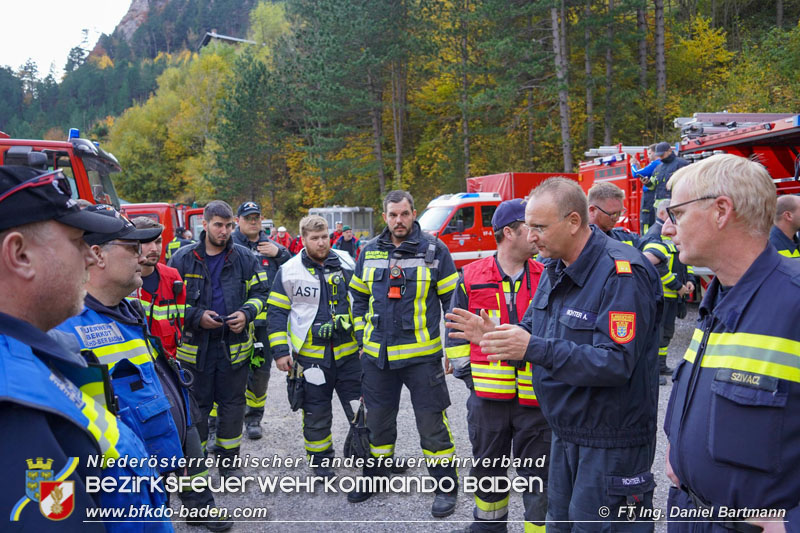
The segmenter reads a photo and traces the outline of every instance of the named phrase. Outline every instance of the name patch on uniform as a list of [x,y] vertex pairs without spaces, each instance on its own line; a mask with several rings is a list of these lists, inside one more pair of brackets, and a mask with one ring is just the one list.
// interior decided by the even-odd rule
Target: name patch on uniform
[[94,325],[82,326],[75,326],[75,330],[83,341],[85,347],[89,349],[95,348],[101,346],[123,342],[124,338],[119,329],[117,323],[103,323]]
[[388,251],[374,250],[369,250],[371,251],[366,251],[364,255],[364,259],[388,259],[389,256]]
[[774,377],[744,371],[728,369],[720,369],[716,371],[715,380],[718,381],[727,382],[772,392],[777,391],[778,385],[778,379]]
[[630,342],[635,336],[635,331],[636,319],[635,312],[619,312],[609,311],[609,334],[613,341],[620,344],[624,344]]
[[72,383],[68,381],[59,379],[58,377],[51,373],[49,377],[50,382],[54,384],[65,396],[75,404],[78,409],[82,409],[85,405],[80,390]]
[[316,297],[319,289],[318,287],[300,285],[295,288],[293,295],[294,296]]
[[589,322],[595,322],[597,317],[596,313],[589,312],[574,308],[567,307],[562,309],[562,316],[572,317]]
[[632,270],[630,262],[626,260],[615,260],[616,272],[618,274],[632,274]]

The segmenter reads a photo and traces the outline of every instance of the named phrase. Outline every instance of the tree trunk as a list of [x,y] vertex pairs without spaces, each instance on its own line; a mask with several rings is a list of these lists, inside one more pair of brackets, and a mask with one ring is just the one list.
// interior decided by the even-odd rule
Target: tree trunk
[[784,9],[783,0],[776,0],[776,25],[779,29],[782,27],[783,19],[783,13]]
[[640,38],[639,39],[639,48],[638,52],[639,58],[639,86],[643,96],[645,95],[647,88],[647,36],[648,32],[646,16],[646,7],[637,8],[637,25]]
[[592,18],[591,4],[593,0],[587,0],[584,11],[585,15],[584,17],[585,25],[584,29],[585,49],[585,65],[586,87],[585,92],[586,114],[586,144],[587,148],[591,148],[595,146],[594,135],[595,124],[594,117],[594,86],[592,74],[592,67],[591,46],[592,40],[590,22]]
[[380,109],[382,100],[381,95],[382,91],[375,83],[372,74],[368,72],[367,75],[371,98],[370,107],[370,114],[372,122],[373,140],[373,151],[375,159],[378,165],[378,173],[380,192],[381,196],[384,196],[386,192],[386,179],[382,154],[382,125]]
[[406,69],[402,61],[396,61],[392,63],[391,69],[393,130],[395,149],[395,174],[394,178],[395,188],[400,189],[401,183],[403,152],[403,140],[405,123],[406,103],[407,86]]
[[527,150],[528,172],[535,172],[535,164],[534,160],[535,150],[535,142],[534,135],[535,119],[533,103],[534,96],[534,92],[532,88],[528,88],[528,117],[527,140]]
[[604,145],[611,145],[613,134],[612,119],[613,121],[612,104],[612,95],[615,86],[613,76],[613,50],[614,28],[614,4],[613,0],[608,0],[608,22],[606,32],[607,43],[605,56],[606,70],[605,104],[604,117]]
[[468,64],[468,31],[466,17],[469,7],[469,0],[464,0],[464,8],[463,15],[460,22],[461,26],[461,39],[460,41],[462,85],[461,90],[462,126],[463,143],[464,165],[464,178],[470,178],[470,136],[468,106],[468,76],[467,72]]
[[[564,56],[563,42],[561,28],[559,24],[559,9],[554,6],[551,10],[551,16],[553,39],[553,47],[556,75],[558,86],[558,91],[560,122],[564,165],[564,172],[573,172],[572,147],[570,128],[570,116],[568,102],[566,59]],[[563,3],[562,5],[562,17],[563,15]]]
[[664,0],[654,0],[655,12],[655,44],[657,93],[659,102],[659,109],[662,108],[666,98],[666,72],[665,51]]

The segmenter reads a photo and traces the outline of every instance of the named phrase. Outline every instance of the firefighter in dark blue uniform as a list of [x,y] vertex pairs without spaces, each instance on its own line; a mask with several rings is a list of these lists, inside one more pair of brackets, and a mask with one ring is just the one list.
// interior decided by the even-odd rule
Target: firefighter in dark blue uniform
[[588,190],[588,211],[589,223],[597,227],[611,238],[637,248],[639,244],[639,235],[624,228],[614,227],[626,211],[624,207],[624,191],[612,183],[608,182],[598,182]]
[[[121,476],[157,476],[155,468],[106,467],[92,466],[87,459],[92,456],[148,458],[144,444],[114,413],[114,391],[99,367],[89,367],[77,349],[74,338],[55,332],[48,336],[45,332],[81,310],[85,293],[83,287],[89,268],[97,260],[82,238],[84,231],[113,233],[123,228],[122,222],[79,210],[72,196],[68,179],[59,171],[43,173],[28,167],[2,166],[0,172],[0,285],[0,323],[0,455],[3,459],[5,482],[0,489],[3,531],[142,531],[144,525],[130,522],[88,522],[87,510],[98,507],[158,506],[166,502],[162,495],[150,493],[151,487],[146,482],[139,491],[87,493],[87,476],[114,478],[121,484]],[[40,501],[43,493],[42,481],[64,482],[53,486],[47,501]],[[172,531],[168,521],[148,524],[153,531]]]
[[[262,435],[261,421],[263,417],[269,380],[272,357],[270,351],[267,333],[267,306],[265,305],[254,321],[255,345],[247,381],[245,424],[247,437],[251,439],[260,439]],[[261,225],[261,208],[255,201],[242,202],[237,211],[237,228],[232,235],[233,242],[248,248],[253,252],[269,280],[274,280],[280,266],[292,257],[287,249],[271,240]]]
[[796,259],[800,259],[800,239],[798,239],[797,232],[800,231],[800,197],[793,195],[783,195],[778,198],[774,220],[774,224],[771,229],[769,238],[770,242],[778,251],[782,255]]
[[[800,396],[800,328],[796,327],[800,310],[800,263],[780,256],[767,242],[775,206],[775,186],[762,165],[741,157],[726,154],[713,156],[676,173],[672,180],[672,203],[663,230],[679,247],[681,261],[711,268],[716,274],[700,306],[698,325],[686,354],[677,369],[664,423],[668,442],[667,475],[675,485],[670,488],[668,507],[671,532],[758,532],[762,528],[743,522],[748,517],[768,531],[800,531],[800,416],[796,415]],[[767,524],[768,516],[777,517],[778,523]],[[682,517],[693,522],[678,522]]]
[[[525,212],[530,237],[549,261],[530,306],[520,326],[504,325],[495,327],[487,317],[480,319],[465,313],[451,327],[465,330],[472,341],[478,341],[490,360],[523,360],[533,363],[534,390],[553,433],[548,489],[547,531],[616,531],[617,525],[602,520],[625,520],[630,507],[638,512],[651,507],[655,483],[650,469],[654,458],[658,387],[657,336],[661,305],[661,290],[657,273],[638,250],[615,241],[588,225],[587,200],[578,183],[564,178],[550,178],[534,190]],[[622,531],[652,531],[652,520],[624,524]]]
[[[455,510],[458,479],[455,467],[450,461],[455,456],[455,446],[445,411],[450,402],[441,360],[443,351],[440,328],[441,309],[447,309],[459,277],[449,251],[441,242],[423,233],[417,221],[411,195],[404,191],[391,191],[384,200],[384,218],[388,227],[363,248],[350,284],[357,339],[363,344],[362,367],[363,372],[362,391],[366,408],[371,454],[374,459],[393,458],[397,431],[396,422],[402,385],[409,389],[420,436],[420,443],[429,465],[428,472],[440,481],[431,511],[434,517],[448,516]],[[348,501],[359,502],[370,498],[370,492],[357,490],[348,494]],[[366,476],[385,475],[385,468],[369,468],[364,471]]]

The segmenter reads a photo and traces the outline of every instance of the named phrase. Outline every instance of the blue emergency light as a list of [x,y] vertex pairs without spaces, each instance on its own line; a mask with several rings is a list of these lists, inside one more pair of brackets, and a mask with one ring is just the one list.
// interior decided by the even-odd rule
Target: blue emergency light
[[78,128],[71,128],[69,129],[68,140],[69,140],[80,137],[80,133]]

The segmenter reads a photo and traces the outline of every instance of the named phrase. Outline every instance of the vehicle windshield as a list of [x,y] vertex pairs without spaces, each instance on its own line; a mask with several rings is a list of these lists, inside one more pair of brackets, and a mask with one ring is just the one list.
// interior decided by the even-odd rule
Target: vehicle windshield
[[113,205],[116,209],[120,210],[120,202],[113,184],[113,177],[120,175],[120,168],[109,161],[95,155],[83,154],[79,157],[81,157],[88,176],[92,192],[93,198],[96,203],[103,203]]
[[447,219],[452,213],[453,207],[431,207],[426,209],[418,219],[421,229],[428,232],[440,230]]

